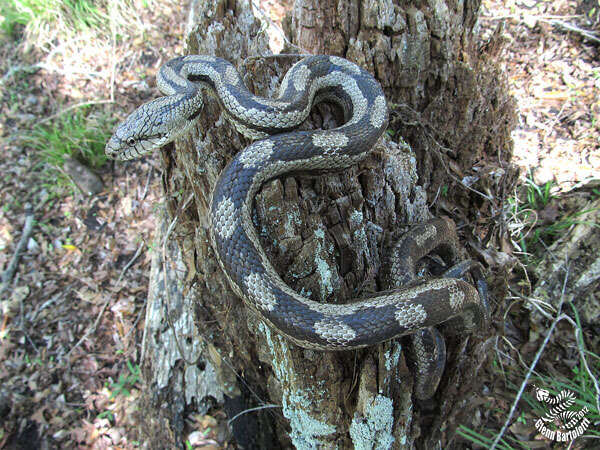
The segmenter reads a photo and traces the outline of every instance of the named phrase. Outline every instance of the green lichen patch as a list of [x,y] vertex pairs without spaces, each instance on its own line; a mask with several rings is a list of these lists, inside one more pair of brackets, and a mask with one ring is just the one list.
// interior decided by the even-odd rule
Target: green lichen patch
[[365,417],[361,416],[357,411],[350,426],[350,434],[355,450],[381,450],[391,448],[394,438],[392,434],[393,424],[393,401],[389,398],[378,394],[365,408]]

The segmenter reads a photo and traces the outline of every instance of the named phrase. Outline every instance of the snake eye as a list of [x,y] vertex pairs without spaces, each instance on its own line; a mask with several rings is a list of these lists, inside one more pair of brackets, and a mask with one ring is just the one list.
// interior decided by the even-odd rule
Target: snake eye
[[132,146],[136,145],[135,144],[135,139],[132,137],[131,137],[126,140],[127,145]]

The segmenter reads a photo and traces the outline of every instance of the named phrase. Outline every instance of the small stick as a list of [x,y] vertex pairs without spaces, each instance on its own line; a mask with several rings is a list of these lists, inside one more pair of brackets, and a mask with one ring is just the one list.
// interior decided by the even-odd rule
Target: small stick
[[109,296],[105,302],[94,323],[78,341],[68,352],[66,355],[67,359],[75,349],[89,336],[94,333],[109,303],[112,298],[113,297]]
[[504,423],[500,431],[490,447],[490,450],[494,450],[497,446],[509,426],[518,404],[533,372],[538,362],[556,327],[560,321],[568,317],[567,315],[562,313],[562,308],[564,301],[564,294],[569,274],[568,269],[563,282],[563,288],[561,298],[558,307],[558,313],[551,325],[546,335],[542,344],[536,354],[532,363],[529,368],[510,409],[509,414]]
[[553,19],[553,20],[540,19],[540,21],[546,23],[557,26],[566,30],[580,34],[585,38],[597,43],[600,43],[600,39],[594,32],[584,29],[578,27],[570,23],[565,22],[558,20]]
[[251,412],[269,408],[281,408],[282,406],[274,404],[266,404],[260,406],[247,409],[240,412],[228,421],[228,425],[231,425],[232,422],[242,415]]
[[492,21],[509,19],[510,20],[516,20],[519,22],[523,22],[527,19],[531,19],[559,27],[569,31],[577,33],[593,42],[600,43],[600,37],[593,31],[581,28],[571,23],[559,19],[580,18],[585,16],[581,15],[551,16],[519,15],[507,15],[505,16],[485,16],[481,19]]
[[[581,18],[585,16],[581,15],[542,15],[538,16],[534,15],[525,15],[528,17],[533,18],[537,20],[541,20],[564,19],[568,19]],[[518,14],[511,14],[513,15],[495,16],[481,16],[481,20],[486,20],[493,21],[511,19],[522,19],[522,16]]]
[[38,121],[38,124],[43,124],[50,121],[71,110],[81,107],[94,105],[101,104],[109,104],[115,102],[112,100],[98,100],[94,101],[90,101],[78,103],[70,106],[56,113],[51,115],[44,119]]
[[33,230],[34,220],[34,215],[32,205],[26,202],[25,207],[25,212],[26,216],[23,231],[12,258],[6,270],[2,274],[2,285],[0,288],[0,295],[2,295],[7,288],[16,271],[20,257],[25,249]]
[[148,174],[141,199],[142,201],[145,200],[148,193],[148,191],[150,180],[154,170],[154,168],[152,165],[151,167]]
[[[581,329],[573,319],[565,313],[562,313],[562,308],[565,300],[564,295],[569,274],[568,265],[563,283],[561,298],[557,310],[557,315],[554,319],[542,344],[535,356],[520,387],[519,391],[513,403],[508,416],[501,430],[490,447],[490,450],[494,450],[496,448],[507,429],[514,414],[518,403],[536,366],[556,327],[560,321],[565,320],[573,326],[574,330],[574,334],[580,358],[588,375],[592,381],[596,392],[596,408],[600,410],[600,383],[593,373],[588,364],[586,356],[586,350],[584,346]],[[534,303],[533,303],[545,317],[549,316],[544,312]]]
[[144,244],[143,240],[138,247],[135,254],[125,266],[122,270],[119,276],[116,284],[118,285],[121,281],[123,277],[126,272],[132,265],[139,256],[141,254]]

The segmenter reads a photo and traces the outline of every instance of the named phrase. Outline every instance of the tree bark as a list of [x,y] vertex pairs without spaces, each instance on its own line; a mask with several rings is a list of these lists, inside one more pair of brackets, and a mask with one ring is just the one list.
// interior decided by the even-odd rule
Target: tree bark
[[[156,448],[181,446],[185,438],[185,417],[190,413],[207,411],[213,404],[223,402],[230,418],[248,408],[265,407],[242,415],[231,424],[239,444],[245,448],[411,448],[415,446],[434,449],[440,440],[450,449],[458,413],[478,387],[477,374],[486,359],[481,337],[468,336],[449,342],[448,365],[432,411],[412,405],[412,377],[405,364],[402,345],[399,339],[358,351],[333,353],[301,349],[270,329],[232,293],[209,244],[207,220],[210,193],[222,168],[249,143],[226,122],[217,103],[209,98],[193,131],[163,153],[166,211],[156,245],[145,330],[143,372],[148,387],[143,403],[142,438]],[[431,218],[426,195],[438,198],[435,214],[449,214],[455,207],[439,193],[440,187],[473,174],[471,167],[485,155],[492,155],[500,168],[509,153],[513,110],[500,72],[477,47],[476,18],[479,1],[430,0],[425,2],[297,0],[286,26],[290,41],[307,52],[344,56],[371,71],[384,87],[392,113],[391,132],[380,140],[371,156],[357,166],[338,173],[290,175],[266,183],[255,198],[255,222],[265,249],[287,284],[316,301],[339,303],[380,290],[379,275],[386,248],[413,224]],[[269,54],[266,32],[246,1],[193,2],[186,51],[191,54],[208,54],[226,58],[238,67],[251,91],[272,97],[287,69],[298,59],[289,56],[261,58]],[[336,124],[337,110],[319,105],[306,126],[330,128]],[[451,196],[465,209],[476,202],[478,210],[493,214],[498,205],[485,205],[464,187]],[[506,181],[501,176],[489,193]]]

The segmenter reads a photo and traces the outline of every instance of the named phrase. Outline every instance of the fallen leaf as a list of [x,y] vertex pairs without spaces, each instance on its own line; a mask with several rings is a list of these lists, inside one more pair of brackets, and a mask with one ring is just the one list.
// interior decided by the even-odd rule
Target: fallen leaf
[[45,406],[41,406],[43,407],[38,408],[36,412],[35,413],[31,415],[31,419],[35,421],[39,424],[45,426],[49,425],[45,418],[43,413],[48,408]]
[[557,205],[553,203],[546,205],[542,211],[538,214],[539,219],[541,220],[542,224],[547,224],[554,223],[560,215],[560,213]]

